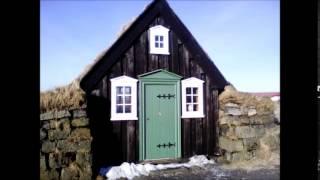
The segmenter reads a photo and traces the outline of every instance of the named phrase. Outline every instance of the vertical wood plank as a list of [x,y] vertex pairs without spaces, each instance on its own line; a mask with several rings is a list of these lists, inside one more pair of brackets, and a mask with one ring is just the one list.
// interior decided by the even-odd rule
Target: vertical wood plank
[[135,64],[135,74],[138,75],[142,74],[146,72],[147,72],[147,64],[148,48],[147,37],[148,33],[146,30],[135,43],[134,48]]
[[210,104],[211,100],[210,83],[211,83],[208,76],[206,76],[206,82],[205,86],[206,92],[206,96],[205,100],[206,108],[205,126],[206,138],[206,154],[209,155],[210,149],[210,143],[212,139],[211,140],[210,131],[211,131],[210,126],[210,120],[212,117],[212,113],[211,109],[212,105]]
[[169,31],[170,43],[169,42],[170,51],[169,70],[174,73],[179,74],[180,74],[179,57],[179,52],[178,41],[177,37],[173,31]]
[[[116,138],[117,139],[116,142],[121,142],[121,146],[120,144],[121,150],[122,158],[125,150],[123,146],[122,132],[121,123],[122,122],[116,121],[112,121],[112,131]],[[120,58],[119,61],[112,67],[110,75],[110,79],[113,78],[120,76],[123,74],[122,60]],[[111,90],[109,90],[108,95],[109,93],[109,97],[111,97]],[[111,85],[110,81],[108,81],[109,87],[111,87]],[[124,161],[125,159],[121,159],[121,161]]]
[[188,119],[184,118],[183,120],[182,118],[182,133],[183,131],[182,138],[182,154],[184,158],[186,158],[191,156],[191,132],[190,119]]
[[[135,121],[123,121],[121,126],[122,130],[122,138],[126,151],[124,156],[127,162],[131,162],[135,160],[135,155],[136,143],[135,138],[136,140],[135,133]],[[123,74],[124,74],[131,77],[135,77],[135,67],[134,60],[135,62],[134,51],[135,53],[133,45],[126,53],[123,59],[123,70],[124,70]]]
[[207,127],[208,111],[207,109],[208,105],[208,97],[207,88],[206,88],[208,83],[207,80],[206,75],[202,70],[201,77],[201,78],[204,82],[203,93],[204,101],[203,99],[204,104],[203,105],[205,117],[203,118],[202,127],[202,134],[203,138],[202,140],[203,154],[208,155],[207,150]]

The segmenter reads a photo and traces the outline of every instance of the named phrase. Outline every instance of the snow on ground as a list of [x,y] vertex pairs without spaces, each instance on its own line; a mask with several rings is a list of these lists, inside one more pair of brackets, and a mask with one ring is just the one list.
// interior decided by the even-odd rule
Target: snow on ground
[[274,96],[270,98],[272,99],[270,100],[275,101],[279,101],[280,100],[280,96]]
[[209,160],[203,155],[197,155],[190,158],[189,157],[189,162],[185,163],[178,163],[164,164],[160,164],[154,165],[149,163],[143,164],[137,164],[124,162],[119,166],[115,166],[111,168],[110,169],[106,174],[107,179],[115,179],[124,178],[131,179],[137,176],[143,175],[148,176],[151,171],[167,169],[174,168],[186,167],[189,168],[193,166],[197,166],[202,167],[207,164],[214,164],[214,160]]

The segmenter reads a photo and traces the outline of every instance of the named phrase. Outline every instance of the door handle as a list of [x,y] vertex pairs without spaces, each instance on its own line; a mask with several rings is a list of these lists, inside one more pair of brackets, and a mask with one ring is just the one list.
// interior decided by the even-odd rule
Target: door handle
[[149,121],[151,119],[147,118],[145,119]]

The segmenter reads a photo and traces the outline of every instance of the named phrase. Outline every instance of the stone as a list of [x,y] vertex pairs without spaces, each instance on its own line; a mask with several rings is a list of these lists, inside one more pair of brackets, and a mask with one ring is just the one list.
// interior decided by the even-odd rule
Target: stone
[[78,180],[80,177],[79,168],[74,164],[70,164],[70,166],[66,168],[62,168],[61,173],[61,180],[76,180],[76,179]]
[[241,107],[237,104],[233,103],[227,103],[223,106],[225,106],[225,108],[239,108]]
[[274,115],[272,114],[263,114],[265,115],[261,115],[251,116],[250,119],[250,124],[255,125],[269,124],[274,122]]
[[91,140],[92,139],[90,131],[90,129],[86,128],[78,128],[74,130],[71,133],[70,138],[74,140],[73,141]]
[[279,149],[280,144],[280,140],[279,137],[272,135],[268,135],[260,139],[260,145],[263,144],[266,146],[268,146],[271,151],[273,151]]
[[42,152],[47,153],[54,152],[55,150],[55,142],[45,141],[42,143],[42,149],[41,147]]
[[225,114],[234,116],[238,116],[242,115],[242,111],[241,111],[239,106],[236,104],[231,103],[227,103],[226,105],[225,103]]
[[64,120],[56,121],[51,121],[50,123],[51,128],[56,128],[53,130],[49,130],[48,133],[48,138],[51,140],[57,140],[66,139],[69,135],[71,131],[70,125],[70,121],[67,119],[62,119]]
[[61,162],[62,156],[60,152],[56,152],[54,153],[50,153],[49,156],[49,167],[53,169],[60,168],[61,166]]
[[74,110],[73,113],[73,118],[75,118],[86,117],[87,115],[86,111],[81,109],[76,109],[78,110]]
[[249,125],[250,123],[250,119],[246,116],[224,116],[219,119],[219,123],[220,125],[227,124],[231,126],[232,126]]
[[244,149],[247,149],[245,150],[249,151],[257,149],[258,145],[258,139],[256,138],[245,138],[247,139],[243,139]]
[[91,180],[92,178],[92,170],[91,165],[86,165],[88,166],[82,167],[82,171],[80,171],[80,176],[79,180]]
[[243,151],[241,152],[235,152],[231,154],[231,161],[233,162],[246,161],[252,159],[254,157],[254,153],[253,152],[249,152]]
[[65,110],[61,111],[55,112],[55,118],[58,119],[62,118],[71,117],[71,115],[69,111]]
[[54,113],[52,112],[46,112],[48,113],[44,113],[40,114],[40,119],[41,121],[46,120],[54,119]]
[[224,111],[220,110],[219,111],[219,119],[223,117],[224,115]]
[[250,119],[246,116],[241,116],[239,120],[239,123],[242,125],[250,125]]
[[49,122],[45,121],[44,123],[43,121],[42,128],[47,130],[50,129],[50,125]]
[[83,167],[87,167],[85,166],[91,165],[92,161],[91,158],[91,154],[87,152],[78,152],[76,155],[76,162],[81,168]]
[[45,157],[44,156],[40,156],[40,170],[46,170],[47,169],[46,164]]
[[50,128],[53,129],[59,129],[61,130],[66,129],[70,129],[70,120],[67,118],[62,118],[64,119],[54,120],[50,121]]
[[248,111],[248,115],[249,117],[252,116],[256,115],[257,113],[256,109],[249,109]]
[[47,136],[47,135],[46,131],[42,128],[40,130],[40,140],[42,140],[46,138]]
[[227,125],[224,125],[220,126],[220,131],[222,136],[224,136],[231,140],[236,140],[237,138],[234,131],[234,127],[232,127]]
[[238,140],[231,140],[224,137],[220,137],[219,140],[219,146],[220,148],[225,150],[229,152],[235,152],[244,150],[243,144],[242,141]]
[[39,176],[40,180],[48,180],[49,179],[48,176],[48,171],[44,170],[45,169],[40,169],[40,178]]
[[89,125],[89,119],[87,118],[78,118],[80,119],[76,119],[72,120],[71,125],[74,127],[80,127]]
[[57,170],[53,169],[49,170],[51,171],[40,170],[40,180],[58,180],[59,178],[59,174]]
[[49,140],[58,140],[65,139],[69,136],[70,130],[65,131],[63,130],[49,130],[48,132],[48,136]]
[[259,137],[263,136],[263,135],[265,132],[264,126],[258,125],[256,126],[240,126],[235,128],[235,135],[239,138],[246,138]]
[[70,141],[68,139],[66,140],[62,140],[57,143],[57,147],[60,151],[65,152],[90,152],[91,150],[91,140],[88,140],[76,142]]

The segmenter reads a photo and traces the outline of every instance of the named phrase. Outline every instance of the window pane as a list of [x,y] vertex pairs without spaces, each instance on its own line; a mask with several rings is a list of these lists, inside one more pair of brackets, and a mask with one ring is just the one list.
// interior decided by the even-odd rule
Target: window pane
[[193,111],[198,111],[198,104],[193,104]]
[[187,103],[191,103],[191,96],[186,96],[186,101]]
[[159,43],[156,42],[155,45],[156,49],[157,48],[159,47]]
[[125,105],[125,113],[131,113],[131,105]]
[[123,87],[116,87],[116,93],[117,95],[122,94],[123,94]]
[[188,87],[186,89],[186,94],[191,94],[191,89],[192,88]]
[[158,41],[159,40],[159,36],[157,34],[155,37],[155,41]]
[[187,104],[186,106],[186,110],[189,111],[193,111],[192,108],[192,104]]
[[163,43],[158,43],[160,44],[160,48],[163,48]]
[[131,87],[130,86],[126,86],[125,89],[125,94],[131,94]]
[[123,96],[117,96],[116,99],[116,104],[123,104]]
[[193,103],[197,103],[198,101],[198,96],[193,96]]
[[163,41],[163,36],[160,36],[160,41]]
[[116,113],[123,113],[123,105],[117,105],[116,108]]
[[131,104],[131,96],[125,96],[125,104]]
[[193,94],[198,94],[198,88],[193,88]]

